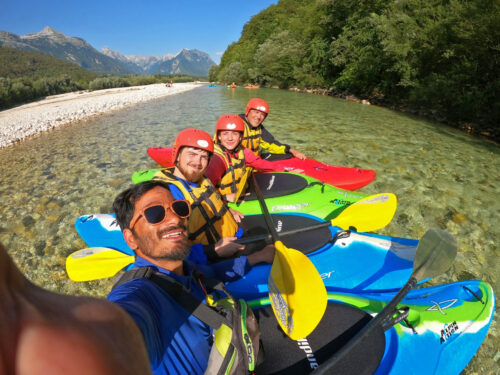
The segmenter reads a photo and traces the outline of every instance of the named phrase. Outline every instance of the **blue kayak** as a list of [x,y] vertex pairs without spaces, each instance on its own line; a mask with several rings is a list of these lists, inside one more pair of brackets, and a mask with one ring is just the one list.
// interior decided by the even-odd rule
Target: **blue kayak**
[[[265,355],[269,359],[257,368],[257,374],[285,373],[302,374],[310,373],[330,357],[374,315],[381,311],[407,281],[412,273],[413,260],[418,240],[344,231],[334,227],[327,228],[327,237],[323,231],[297,235],[298,239],[282,235],[295,226],[297,220],[303,225],[313,218],[302,215],[273,215],[285,245],[302,251],[308,255],[319,271],[327,288],[329,301],[325,315],[317,328],[305,339],[297,341],[290,340],[280,331],[269,304],[267,282],[270,265],[257,265],[242,279],[226,285],[234,297],[250,300],[260,324]],[[377,330],[360,344],[335,370],[339,373],[372,374],[459,374],[478,350],[486,335],[492,320],[495,304],[494,292],[488,283],[480,281],[464,281],[413,290],[399,303],[397,311],[401,318]],[[75,228],[88,245],[110,247],[132,255],[112,214],[84,215],[76,220]],[[263,220],[257,215],[249,218],[246,229],[250,236],[263,234],[265,224],[255,225]]]
[[[282,235],[282,241],[287,247],[302,251],[309,256],[321,275],[327,287],[340,291],[388,291],[401,288],[411,275],[414,256],[418,240],[355,232],[341,230],[337,227],[327,227],[322,229],[290,236]],[[112,214],[81,215],[75,222],[76,230],[89,247],[109,247],[133,256],[133,251],[129,248],[115,219]],[[248,299],[261,294],[267,294],[267,280],[271,265],[255,265],[245,277],[229,286],[230,292]],[[318,223],[317,218],[302,214],[280,214],[272,216],[280,232],[284,233],[299,226],[306,226],[310,223]],[[268,233],[262,215],[246,216],[243,226],[248,237]]]
[[[348,374],[459,374],[466,366],[484,341],[493,317],[495,305],[494,291],[488,283],[481,281],[464,281],[454,283],[413,290],[402,300],[397,309],[403,319],[398,323],[385,325],[361,341],[347,357],[331,373]],[[396,293],[346,293],[330,292],[328,305],[324,317],[315,330],[306,339],[293,341],[280,332],[267,298],[249,302],[253,307],[261,329],[266,361],[257,369],[256,374],[282,373],[287,374],[309,374],[334,354],[351,337],[392,299]]]

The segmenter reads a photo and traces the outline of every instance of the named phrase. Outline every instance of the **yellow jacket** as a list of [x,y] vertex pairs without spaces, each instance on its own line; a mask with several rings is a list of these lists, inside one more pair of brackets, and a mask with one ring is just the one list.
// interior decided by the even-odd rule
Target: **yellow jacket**
[[191,215],[188,221],[188,226],[189,240],[191,244],[196,244],[200,243],[205,245],[214,244],[222,238],[229,236],[234,236],[238,230],[238,225],[231,213],[214,186],[208,179],[204,178],[195,187],[191,184],[173,175],[174,168],[167,168],[156,173],[153,179],[160,180],[177,187],[191,204]]

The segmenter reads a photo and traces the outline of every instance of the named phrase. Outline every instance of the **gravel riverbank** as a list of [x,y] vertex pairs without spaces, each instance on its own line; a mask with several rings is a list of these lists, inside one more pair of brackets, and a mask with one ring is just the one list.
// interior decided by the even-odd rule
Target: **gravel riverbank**
[[200,84],[191,83],[176,83],[171,87],[167,87],[163,84],[154,84],[150,85],[92,91],[83,91],[51,96],[44,99],[0,112],[0,148],[4,147],[26,138],[65,124],[129,106],[138,103],[166,96],[180,93],[200,87]]

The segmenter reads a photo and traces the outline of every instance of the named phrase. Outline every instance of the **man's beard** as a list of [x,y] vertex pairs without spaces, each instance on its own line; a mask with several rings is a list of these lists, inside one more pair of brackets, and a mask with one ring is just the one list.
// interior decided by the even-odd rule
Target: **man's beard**
[[[149,236],[136,237],[137,244],[142,253],[152,259],[177,261],[186,259],[190,252],[190,248],[187,243],[187,239],[176,245],[170,248],[161,248],[153,249],[154,245],[154,241],[151,235],[147,235]],[[184,231],[186,230],[186,226],[181,225],[180,226],[167,228],[161,231],[156,234],[157,238],[161,240],[161,237],[167,232],[177,229]]]
[[203,173],[201,172],[194,172],[186,170],[179,162],[177,165],[177,167],[182,174],[185,178],[186,180],[191,182],[196,183],[203,177]]

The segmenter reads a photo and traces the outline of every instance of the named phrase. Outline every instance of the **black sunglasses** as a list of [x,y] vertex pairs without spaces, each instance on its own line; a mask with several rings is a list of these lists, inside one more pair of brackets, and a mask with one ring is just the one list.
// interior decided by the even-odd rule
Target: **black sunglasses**
[[158,224],[162,222],[165,218],[167,209],[171,209],[175,214],[181,218],[185,218],[189,217],[191,212],[190,203],[186,200],[175,200],[165,204],[159,204],[152,206],[147,207],[143,209],[136,218],[131,221],[129,228],[132,229],[139,219],[140,217],[144,216],[147,221],[151,224]]

